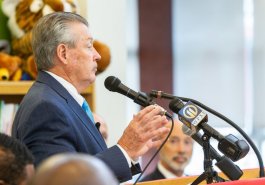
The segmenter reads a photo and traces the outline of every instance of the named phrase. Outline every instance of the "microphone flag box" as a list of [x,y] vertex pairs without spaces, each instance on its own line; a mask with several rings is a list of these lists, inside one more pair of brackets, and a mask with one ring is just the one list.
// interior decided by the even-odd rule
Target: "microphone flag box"
[[196,129],[197,131],[197,128],[201,123],[206,122],[208,121],[208,117],[205,111],[204,111],[197,106],[196,106],[190,101],[188,101],[184,106],[178,113],[180,121],[181,121],[192,130]]

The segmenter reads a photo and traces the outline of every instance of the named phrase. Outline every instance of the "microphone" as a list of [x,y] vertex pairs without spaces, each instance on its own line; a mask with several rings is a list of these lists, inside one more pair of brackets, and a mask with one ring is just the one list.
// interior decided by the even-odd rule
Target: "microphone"
[[[193,140],[195,140],[199,145],[203,146],[203,142],[201,138],[202,138],[202,134],[198,132],[196,133],[195,133],[185,125],[183,123],[182,127],[182,131],[184,134],[189,136],[193,138]],[[217,161],[221,160],[221,157],[217,151],[211,146],[210,145],[210,150],[211,158],[216,159]]]
[[[229,159],[228,157],[224,156],[220,156],[220,155],[211,145],[210,147],[210,152],[211,158],[216,160],[217,161],[216,166],[231,180],[238,180],[243,174],[242,170]],[[201,138],[202,136],[202,134],[198,132],[199,133],[193,133],[193,131],[183,124],[182,127],[182,129],[183,133],[193,138],[199,145],[203,146],[203,142]]]
[[100,122],[96,122],[95,125],[98,131],[100,131],[101,122],[100,124]]
[[[110,91],[115,92],[117,92],[126,96],[133,100],[134,100],[134,102],[144,107],[155,104],[157,103],[153,102],[151,98],[144,93],[142,92],[136,92],[123,84],[121,82],[119,78],[112,76],[110,76],[106,78],[104,84],[106,88]],[[172,115],[165,111],[164,113],[167,117],[172,118]]]
[[161,98],[168,99],[172,99],[176,98],[176,97],[170,94],[166,93],[165,93],[162,91],[152,90],[149,94],[150,97],[159,98],[163,99]]
[[249,147],[245,141],[241,140],[230,134],[229,135],[225,137],[223,136],[217,131],[206,123],[208,121],[208,117],[206,113],[193,103],[190,101],[185,104],[179,99],[175,98],[170,102],[169,107],[171,110],[177,114],[181,122],[183,122],[190,130],[191,128],[191,135],[193,135],[199,131],[201,128],[207,135],[211,136],[219,141],[218,148],[222,153],[231,159],[231,160],[236,161],[246,156],[246,155],[249,151]]

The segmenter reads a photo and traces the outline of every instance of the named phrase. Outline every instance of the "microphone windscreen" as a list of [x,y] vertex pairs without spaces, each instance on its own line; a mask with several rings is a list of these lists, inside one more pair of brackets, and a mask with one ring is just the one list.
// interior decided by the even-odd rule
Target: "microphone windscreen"
[[116,92],[118,88],[118,87],[121,82],[118,78],[113,76],[110,76],[106,78],[104,82],[105,87],[109,90],[112,91]]
[[180,99],[176,98],[174,99],[170,102],[169,107],[173,112],[178,113],[184,106],[184,104]]
[[101,124],[100,122],[96,122],[95,125],[99,132]]

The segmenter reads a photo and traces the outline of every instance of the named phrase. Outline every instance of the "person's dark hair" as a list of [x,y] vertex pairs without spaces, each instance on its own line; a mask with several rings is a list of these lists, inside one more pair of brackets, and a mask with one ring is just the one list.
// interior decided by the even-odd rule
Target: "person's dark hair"
[[0,180],[4,181],[5,184],[14,185],[16,185],[26,178],[26,173],[25,166],[29,164],[33,164],[33,156],[26,146],[18,140],[12,137],[2,133],[0,133]]

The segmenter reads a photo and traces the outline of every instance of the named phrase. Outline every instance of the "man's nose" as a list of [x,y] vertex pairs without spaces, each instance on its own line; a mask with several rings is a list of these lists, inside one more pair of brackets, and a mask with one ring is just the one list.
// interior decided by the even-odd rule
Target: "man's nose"
[[101,56],[95,48],[94,49],[94,58],[96,62],[97,60],[97,62],[101,60]]
[[178,152],[181,153],[185,153],[186,149],[186,147],[185,143],[181,142],[179,142],[177,149]]

